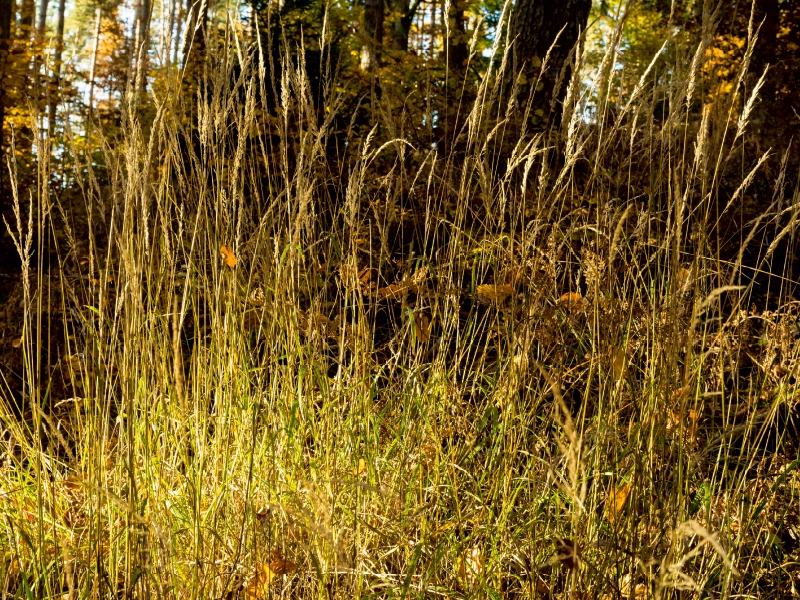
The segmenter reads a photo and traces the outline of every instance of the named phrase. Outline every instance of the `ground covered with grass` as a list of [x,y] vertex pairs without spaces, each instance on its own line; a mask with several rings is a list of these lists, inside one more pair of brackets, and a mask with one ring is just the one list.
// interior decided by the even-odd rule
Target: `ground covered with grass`
[[[755,598],[796,596],[800,578],[797,387],[800,313],[793,277],[798,184],[787,154],[754,152],[746,134],[752,104],[743,87],[710,99],[700,115],[692,105],[701,66],[689,58],[654,87],[640,84],[614,109],[595,105],[605,70],[586,80],[577,64],[559,128],[527,131],[523,104],[509,104],[499,84],[510,76],[500,58],[463,106],[448,142],[425,146],[406,133],[413,119],[376,81],[359,112],[344,111],[334,75],[316,103],[301,60],[283,62],[274,107],[266,107],[272,73],[264,56],[237,53],[233,42],[222,48],[190,109],[173,101],[169,91],[183,85],[174,74],[153,86],[151,116],[129,104],[119,136],[108,140],[97,130],[73,148],[70,193],[49,194],[45,185],[15,192],[15,219],[8,223],[23,274],[6,285],[0,481],[0,594],[9,598]],[[667,93],[671,109],[655,111]]]

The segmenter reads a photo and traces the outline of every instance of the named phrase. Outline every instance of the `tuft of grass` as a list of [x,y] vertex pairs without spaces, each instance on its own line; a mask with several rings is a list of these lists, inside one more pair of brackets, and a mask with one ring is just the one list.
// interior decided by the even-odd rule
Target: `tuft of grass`
[[[4,458],[0,472],[0,578],[3,597],[296,598],[768,597],[794,593],[798,547],[797,412],[798,306],[775,252],[793,240],[798,190],[786,191],[786,161],[775,178],[774,202],[749,224],[733,254],[724,228],[767,156],[736,173],[753,101],[740,88],[711,98],[699,120],[690,110],[701,76],[702,54],[675,59],[690,68],[664,68],[653,87],[646,75],[620,106],[591,104],[607,83],[605,67],[587,85],[576,63],[559,130],[531,132],[493,83],[508,79],[499,59],[461,115],[447,155],[404,138],[404,115],[387,95],[374,94],[366,129],[343,113],[335,79],[322,81],[324,113],[315,106],[302,61],[285,61],[277,83],[257,55],[237,55],[231,41],[211,58],[215,66],[190,108],[175,100],[183,84],[167,74],[154,87],[152,122],[130,105],[120,139],[89,136],[94,146],[72,156],[70,208],[44,185],[15,198],[15,221],[7,224],[22,259],[23,374],[18,394],[7,375],[2,401]],[[780,306],[757,312],[753,273],[770,270]],[[273,111],[258,105],[273,84],[280,93]],[[669,113],[657,120],[654,109],[668,93]],[[348,145],[336,150],[344,122]]]

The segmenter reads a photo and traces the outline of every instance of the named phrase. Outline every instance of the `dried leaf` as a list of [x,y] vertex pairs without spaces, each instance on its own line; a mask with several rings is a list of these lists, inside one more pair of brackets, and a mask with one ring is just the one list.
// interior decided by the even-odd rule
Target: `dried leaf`
[[536,584],[536,590],[538,594],[545,596],[550,596],[550,588],[544,581],[538,580]]
[[371,282],[373,270],[369,267],[364,267],[358,274],[358,279],[360,284],[364,286],[368,286]]
[[220,248],[220,253],[226,264],[231,268],[235,267],[238,261],[234,253],[232,248],[222,245]]
[[629,483],[625,483],[616,490],[613,495],[609,497],[606,503],[606,519],[612,524],[616,522],[626,501],[631,489],[631,485]]
[[421,343],[427,343],[430,339],[430,324],[429,319],[425,314],[415,313],[413,317],[414,328],[417,341]]
[[389,298],[396,300],[400,300],[404,291],[409,288],[403,282],[397,282],[379,289],[377,293],[378,300]]
[[458,579],[463,583],[470,584],[474,582],[481,574],[483,570],[483,562],[482,551],[480,547],[476,545],[469,549],[464,556],[458,556],[456,562]]
[[423,265],[422,267],[417,270],[417,272],[412,275],[410,281],[410,285],[414,291],[425,282],[429,273],[429,268],[427,265]]
[[[668,412],[667,424],[666,429],[670,431],[678,427],[681,421],[681,416],[679,411],[670,409]],[[689,431],[690,436],[694,434],[697,423],[698,414],[696,410],[690,408],[687,412],[687,416]]]
[[263,307],[265,303],[265,296],[262,288],[259,286],[252,290],[249,296],[249,300],[252,305],[256,307]]
[[367,472],[367,464],[363,458],[359,458],[357,466],[354,466],[352,470],[353,475],[357,476],[361,476]]
[[248,600],[266,600],[269,596],[269,584],[277,577],[267,564],[263,564],[256,567],[256,573],[252,580],[243,587],[243,597]]
[[268,506],[260,508],[256,512],[256,520],[262,527],[266,525],[269,521],[271,517],[271,508]]
[[281,557],[276,551],[271,554],[272,563],[257,565],[254,577],[243,589],[243,597],[249,600],[266,600],[269,596],[269,585],[281,575],[288,575],[292,573],[296,570],[296,565]]
[[578,562],[579,558],[580,547],[575,541],[564,538],[558,538],[555,542],[558,561],[566,568],[570,570],[574,568]]
[[269,565],[270,571],[277,575],[288,575],[296,571],[297,567],[296,565],[287,559],[283,558],[278,552],[274,551],[271,554],[272,561]]
[[566,309],[572,311],[576,311],[580,310],[583,306],[583,298],[579,293],[575,292],[568,292],[559,297],[559,304],[563,305]]
[[617,348],[613,348],[611,355],[611,360],[612,374],[615,381],[618,381],[622,379],[624,375],[625,360],[626,356],[624,350]]
[[690,278],[691,274],[690,270],[684,267],[682,267],[678,270],[676,279],[677,289],[680,291],[685,291],[688,286],[690,282]]
[[507,284],[485,284],[483,285],[479,285],[476,289],[476,295],[477,299],[480,303],[485,305],[488,304],[500,305],[514,293],[514,290],[512,286]]
[[336,321],[330,319],[320,312],[314,311],[308,311],[305,313],[300,313],[298,321],[301,329],[306,332],[320,334],[327,337],[338,338],[339,334],[339,326]]

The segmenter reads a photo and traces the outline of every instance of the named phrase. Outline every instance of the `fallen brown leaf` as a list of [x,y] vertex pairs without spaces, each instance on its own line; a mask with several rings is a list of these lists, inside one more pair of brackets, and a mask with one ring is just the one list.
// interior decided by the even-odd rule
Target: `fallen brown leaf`
[[488,304],[499,305],[509,298],[514,292],[513,286],[506,284],[485,284],[477,286],[476,291],[476,298],[481,304],[488,305]]
[[353,475],[357,476],[361,476],[367,472],[367,464],[363,458],[359,458],[357,466],[354,466],[352,470]]
[[611,355],[611,364],[613,377],[616,382],[622,379],[624,374],[625,360],[626,356],[624,350],[617,348],[613,348]]
[[238,261],[234,253],[232,248],[227,247],[225,244],[220,247],[220,253],[226,264],[231,268],[235,267]]
[[583,297],[579,293],[575,292],[568,292],[559,297],[559,304],[563,305],[566,309],[572,311],[576,311],[581,309],[583,305]]
[[570,570],[574,568],[578,564],[579,558],[580,546],[575,541],[564,538],[558,538],[555,542],[557,557],[562,566]]
[[281,557],[276,551],[271,554],[272,561],[268,564],[261,564],[256,567],[255,574],[251,581],[242,588],[243,597],[249,600],[266,600],[269,596],[269,585],[281,575],[288,575],[292,573],[296,570],[296,566],[286,559]]
[[284,558],[277,552],[273,551],[271,554],[272,561],[269,565],[269,569],[276,575],[288,575],[296,571],[297,566],[289,560]]
[[419,343],[427,343],[430,339],[430,324],[429,319],[426,315],[415,313],[413,319],[416,338]]
[[457,557],[456,563],[458,579],[465,584],[471,584],[480,576],[483,570],[483,562],[482,551],[480,547],[476,545],[467,551],[465,555]]
[[632,486],[628,483],[626,483],[621,486],[607,499],[606,506],[606,518],[609,523],[615,523],[618,518],[630,492]]

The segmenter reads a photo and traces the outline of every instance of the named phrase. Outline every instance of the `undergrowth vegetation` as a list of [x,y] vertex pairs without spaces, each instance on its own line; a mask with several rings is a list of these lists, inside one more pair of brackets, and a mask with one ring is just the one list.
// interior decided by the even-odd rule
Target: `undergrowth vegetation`
[[[559,128],[526,131],[526,101],[508,102],[513,73],[501,54],[502,35],[480,86],[448,105],[455,123],[444,144],[427,144],[407,132],[419,119],[375,80],[363,103],[344,111],[335,63],[321,40],[321,63],[330,65],[315,100],[301,54],[286,42],[276,61],[240,43],[233,26],[188,106],[176,101],[180,74],[163,75],[150,93],[155,112],[145,120],[131,92],[118,137],[75,133],[69,173],[49,172],[47,131],[40,135],[38,188],[15,190],[15,221],[8,224],[24,266],[19,290],[21,377],[19,389],[4,375],[0,493],[0,595],[11,598],[536,598],[785,597],[795,593],[799,560],[797,375],[800,303],[791,296],[797,197],[796,176],[777,150],[753,154],[746,132],[758,91],[742,84],[757,36],[752,28],[733,88],[725,94],[702,79],[710,34],[694,49],[667,42],[671,64],[652,64],[623,98],[612,101],[608,92],[616,45],[609,44],[599,68],[588,72],[577,51]],[[755,178],[769,181],[770,203],[735,227]],[[68,178],[73,196],[48,193],[53,178]]]

